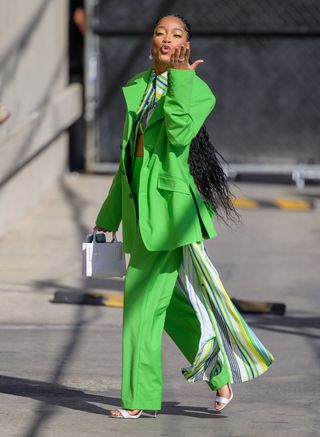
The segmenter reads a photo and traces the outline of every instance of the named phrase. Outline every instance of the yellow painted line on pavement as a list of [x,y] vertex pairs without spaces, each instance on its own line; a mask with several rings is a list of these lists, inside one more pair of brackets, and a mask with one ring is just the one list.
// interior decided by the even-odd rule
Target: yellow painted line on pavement
[[259,203],[257,201],[253,200],[243,197],[236,197],[235,199],[234,197],[233,203],[236,208],[257,208],[259,207]]
[[279,198],[274,200],[275,205],[282,209],[293,210],[307,210],[312,209],[312,205],[310,202],[302,200],[292,199],[285,199]]
[[314,204],[312,201],[308,201],[297,199],[291,199],[277,198],[269,200],[250,199],[245,197],[236,197],[233,199],[233,203],[236,208],[250,209],[267,208],[271,208],[292,211],[308,211],[314,209]]
[[107,292],[103,293],[92,293],[94,296],[99,297],[104,297],[103,304],[104,305],[108,307],[113,307],[122,308],[123,306],[123,295],[122,293],[110,292]]

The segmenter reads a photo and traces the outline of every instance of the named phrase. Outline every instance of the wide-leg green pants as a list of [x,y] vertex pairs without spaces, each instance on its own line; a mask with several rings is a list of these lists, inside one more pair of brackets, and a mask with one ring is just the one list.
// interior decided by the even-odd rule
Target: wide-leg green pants
[[[162,340],[163,328],[167,332],[191,364],[197,353],[201,331],[200,324],[190,303],[175,286],[182,260],[182,246],[171,251],[148,251],[144,245],[140,233],[138,216],[138,223],[136,236],[125,278],[124,289],[123,325],[122,344],[122,372],[121,405],[124,409],[132,409],[161,410],[162,397]],[[139,175],[143,157],[136,157],[131,185],[132,192],[137,207],[137,195],[139,187]],[[213,376],[208,383],[211,389],[215,390],[229,382],[224,366],[219,374]]]

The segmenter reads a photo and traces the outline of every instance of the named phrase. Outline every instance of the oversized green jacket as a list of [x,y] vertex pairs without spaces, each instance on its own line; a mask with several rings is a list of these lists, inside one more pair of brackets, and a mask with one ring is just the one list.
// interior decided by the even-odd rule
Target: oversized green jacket
[[[138,197],[139,211],[139,223],[142,240],[149,251],[170,250],[186,244],[217,236],[212,220],[215,213],[202,199],[196,187],[194,179],[189,170],[188,159],[191,142],[214,107],[216,99],[207,84],[199,78],[194,70],[181,70],[168,68],[168,93],[160,99],[144,131],[144,156],[141,171]],[[96,225],[109,230],[117,231],[122,220],[124,252],[131,252],[137,225],[134,199],[129,185],[126,166],[126,155],[130,151],[129,140],[137,109],[145,91],[151,73],[151,68],[133,77],[123,89],[127,106],[127,110],[123,133],[119,166],[107,196],[97,216]]]

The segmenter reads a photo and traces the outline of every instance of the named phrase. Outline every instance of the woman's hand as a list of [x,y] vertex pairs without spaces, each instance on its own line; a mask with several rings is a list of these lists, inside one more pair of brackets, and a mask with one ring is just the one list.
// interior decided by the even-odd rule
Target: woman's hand
[[94,229],[93,227],[93,232],[112,232],[112,233],[114,237],[115,231],[111,231],[108,229],[103,228],[100,226],[95,225]]
[[108,230],[99,226],[95,225],[93,229],[93,232],[112,232],[112,239],[114,239],[116,234],[116,232],[114,231]]
[[195,70],[198,66],[200,64],[204,62],[204,60],[198,60],[194,62],[194,63],[190,65],[189,63],[190,49],[189,47],[184,47],[183,45],[175,48],[174,53],[171,54],[169,68],[184,70]]
[[96,225],[93,229],[94,232],[98,232],[96,231],[103,232],[114,232],[110,230],[108,230],[106,229]]

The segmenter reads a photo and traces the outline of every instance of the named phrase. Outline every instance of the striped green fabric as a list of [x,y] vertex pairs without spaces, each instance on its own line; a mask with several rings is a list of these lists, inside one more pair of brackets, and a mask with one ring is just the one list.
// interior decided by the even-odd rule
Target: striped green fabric
[[168,72],[166,71],[158,75],[152,70],[149,83],[152,81],[153,85],[153,92],[150,105],[148,107],[146,112],[145,110],[142,120],[141,124],[144,129],[147,124],[151,116],[161,97],[165,96],[168,86]]
[[156,73],[154,69],[151,72],[150,78],[143,97],[139,106],[136,113],[136,117],[133,125],[131,141],[131,150],[132,164],[134,159],[136,139],[139,131],[143,132],[143,130],[146,126],[157,104],[161,97],[165,96],[168,86],[168,72],[166,71],[158,75]]
[[198,380],[210,380],[210,375],[216,375],[220,373],[223,364],[227,367],[230,383],[247,381],[257,377],[266,371],[273,361],[273,357],[260,341],[233,304],[226,291],[221,281],[218,273],[207,254],[204,242],[189,244],[183,247],[183,259],[177,282],[177,287],[189,300],[195,311],[201,327],[201,337],[197,354],[192,364],[182,369],[183,376],[190,382],[194,382]]

